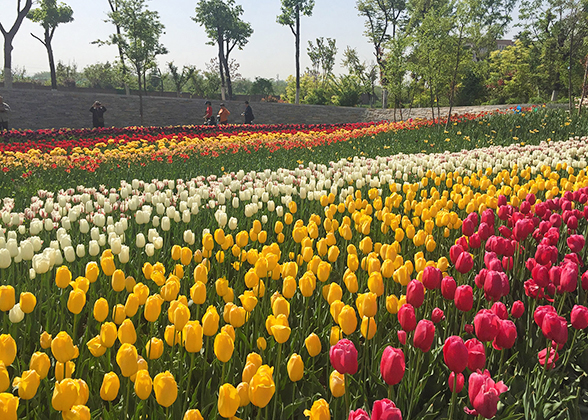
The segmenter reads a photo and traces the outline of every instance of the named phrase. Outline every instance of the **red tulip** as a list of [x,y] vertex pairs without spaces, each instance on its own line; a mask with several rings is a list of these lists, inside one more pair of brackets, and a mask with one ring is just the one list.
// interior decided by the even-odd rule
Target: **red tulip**
[[462,246],[456,244],[450,247],[450,261],[454,264],[455,264],[459,256],[464,252],[465,252]]
[[549,263],[555,263],[557,260],[558,251],[555,246],[545,245],[540,244],[537,248],[535,254],[535,259],[539,264],[546,265]]
[[429,290],[438,289],[441,287],[442,275],[442,271],[432,266],[426,266],[424,270],[423,269],[422,284]]
[[[446,300],[453,300],[457,286],[456,282],[455,281],[452,277],[448,276],[447,276],[442,279],[441,284],[441,292],[443,296]],[[588,287],[588,280],[587,282],[587,289]]]
[[550,281],[550,276],[548,268],[545,265],[537,264],[532,270],[531,274],[533,279],[538,286],[543,287],[547,287]]
[[410,304],[404,304],[399,310],[397,316],[402,329],[407,332],[413,331],[416,327],[416,317],[414,307]]
[[355,374],[358,369],[358,354],[353,342],[347,339],[342,339],[333,346],[331,347],[329,355],[331,363],[336,370],[342,374]]
[[484,344],[478,340],[474,338],[468,340],[464,343],[468,351],[468,362],[467,366],[470,371],[475,372],[479,369],[483,369],[485,365],[486,361],[486,357]]
[[576,234],[574,234],[567,238],[567,244],[571,251],[575,253],[578,253],[584,248],[585,244],[585,239],[582,235]]
[[400,330],[397,332],[397,336],[399,341],[402,345],[406,345],[406,341],[407,337],[406,331],[402,330]]
[[[581,286],[584,291],[588,290],[588,271],[587,271],[583,273],[581,279]],[[585,207],[588,208],[588,206]]]
[[424,352],[428,352],[429,351],[434,340],[435,331],[435,327],[433,322],[429,320],[424,319],[419,321],[415,330],[413,341],[413,345],[417,348]]
[[493,341],[498,333],[500,325],[500,320],[493,312],[489,310],[483,309],[478,312],[474,318],[474,326],[476,335],[480,341],[485,342]]
[[534,316],[534,320],[536,324],[540,327],[541,327],[544,318],[547,313],[557,313],[555,308],[551,305],[545,305],[543,306],[539,306],[535,309]]
[[493,225],[490,225],[485,222],[481,222],[478,228],[478,233],[480,240],[485,241],[491,236],[494,234],[494,230]]
[[499,318],[503,320],[508,318],[508,311],[505,304],[501,302],[495,302],[491,308],[492,312],[496,314]]
[[546,338],[554,341],[559,344],[565,344],[568,338],[568,332],[567,323],[566,319],[560,316],[555,312],[549,312],[544,315],[541,327],[542,332]]
[[459,393],[463,390],[464,384],[464,376],[461,372],[457,374],[457,379],[455,384],[457,388],[454,388],[454,384],[455,378],[456,376],[454,372],[451,372],[449,378],[448,382],[450,391],[452,392]]
[[558,293],[573,292],[577,289],[578,270],[578,266],[573,263],[569,263],[565,264],[562,270],[560,280],[560,284],[558,288]]
[[348,420],[370,420],[370,418],[366,411],[362,409],[356,409],[358,410],[354,410],[350,411],[349,415]]
[[519,300],[518,300],[513,303],[513,304],[511,308],[511,316],[516,319],[520,318],[524,313],[525,308],[523,302]]
[[495,383],[491,378],[489,373],[487,370],[482,373],[473,372],[469,379],[468,392],[470,400],[474,408],[474,410],[465,409],[470,414],[480,415],[488,419],[494,417],[497,411],[497,406],[500,394],[507,391],[509,389],[501,382]]
[[476,227],[473,221],[473,220],[468,217],[467,218],[463,220],[462,227],[462,234],[469,237],[470,236],[474,234]]
[[571,312],[571,323],[572,327],[578,330],[584,329],[588,327],[588,310],[585,306],[579,305],[575,305]]
[[498,350],[507,349],[512,348],[516,340],[517,336],[517,330],[515,325],[512,321],[508,320],[501,320],[499,332],[493,342],[493,347]]
[[444,311],[437,307],[433,309],[431,319],[435,324],[439,323],[441,320],[445,319]]
[[[550,350],[550,354],[547,363],[546,369],[549,370],[555,367],[555,362],[559,359],[559,355],[556,350],[556,349],[552,347],[548,350]],[[538,352],[538,359],[541,366],[545,366],[546,362],[547,348],[546,348]]]
[[482,212],[481,221],[483,223],[485,223],[490,226],[494,226],[495,222],[495,215],[494,210],[490,209],[487,209]]
[[443,348],[444,361],[450,370],[456,373],[461,373],[467,367],[468,361],[468,350],[460,336],[451,336],[446,339]]
[[492,270],[487,272],[484,281],[484,286],[485,298],[490,301],[496,301],[505,295],[503,288],[503,277],[501,272]]
[[417,280],[411,280],[408,285],[407,288],[406,301],[414,307],[418,308],[423,305],[424,299],[424,292],[425,292],[424,288],[423,283]]
[[455,264],[455,267],[457,271],[463,274],[464,274],[470,271],[473,267],[473,259],[471,255],[467,252],[463,252],[458,258]]
[[468,243],[470,248],[473,249],[479,249],[481,246],[482,237],[477,233],[475,233],[469,237]]
[[402,379],[405,372],[405,359],[403,350],[387,346],[382,355],[380,366],[380,371],[384,382],[389,385],[397,385]]
[[473,291],[470,285],[463,285],[456,288],[454,302],[457,309],[463,312],[467,312],[471,310],[473,306]]
[[371,420],[402,420],[401,411],[396,406],[393,402],[387,399],[384,399],[375,401],[373,406]]

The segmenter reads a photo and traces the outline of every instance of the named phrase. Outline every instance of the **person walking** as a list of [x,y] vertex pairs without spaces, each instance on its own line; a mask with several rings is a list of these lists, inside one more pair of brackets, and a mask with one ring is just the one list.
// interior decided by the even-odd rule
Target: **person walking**
[[220,103],[220,109],[218,113],[218,118],[219,124],[228,124],[228,118],[230,114],[230,111],[226,108],[224,103]]
[[11,110],[9,105],[3,101],[3,97],[1,95],[0,98],[0,131],[8,130],[9,114]]
[[99,101],[95,101],[91,108],[90,109],[91,114],[92,112],[93,127],[96,128],[103,128],[104,126],[104,114],[107,110]]
[[210,101],[206,101],[205,104],[207,106],[206,111],[204,117],[205,123],[203,124],[208,125],[216,125],[215,117],[213,116],[213,112],[212,105]]
[[250,106],[248,101],[245,101],[246,106],[245,111],[240,115],[243,115],[244,116],[245,124],[251,124],[254,119],[254,115],[251,107]]

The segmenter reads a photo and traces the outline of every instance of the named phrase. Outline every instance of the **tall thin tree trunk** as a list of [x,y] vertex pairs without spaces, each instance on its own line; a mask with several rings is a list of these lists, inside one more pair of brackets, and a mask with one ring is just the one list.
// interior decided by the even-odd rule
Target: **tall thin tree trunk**
[[582,107],[585,96],[586,90],[586,82],[588,74],[588,55],[587,55],[584,60],[584,73],[582,87],[582,92],[579,105],[578,108],[578,117],[581,113]]
[[452,111],[455,92],[455,88],[460,59],[461,51],[461,45],[463,30],[463,24],[460,28],[458,44],[457,45],[456,61],[451,83],[450,99],[450,103],[448,115],[445,130],[447,130],[451,120],[451,115]]
[[295,10],[296,14],[295,25],[296,23],[295,44],[295,55],[296,77],[296,87],[295,104],[299,104],[300,100],[300,13],[299,6],[297,3]]
[[[227,53],[224,57],[224,65],[226,81],[228,91],[228,95],[227,100],[231,100],[233,96],[232,89],[232,82],[230,74],[229,62],[228,51]],[[228,50],[228,45],[227,47],[227,52]]]
[[573,106],[572,82],[572,57],[573,53],[574,33],[574,29],[571,30],[570,39],[569,57],[568,76],[568,81],[569,111],[572,112]]
[[142,73],[141,69],[137,66],[138,82],[139,103],[140,121],[142,127],[144,125],[143,106],[143,94],[142,77]]
[[50,70],[51,86],[52,90],[57,90],[57,86],[56,73],[54,56],[51,44],[52,37],[48,29],[45,29],[45,39],[44,43],[48,54],[49,66]]
[[12,84],[11,59],[11,52],[13,48],[12,43],[12,37],[7,33],[4,40],[4,87],[7,89],[12,89]]

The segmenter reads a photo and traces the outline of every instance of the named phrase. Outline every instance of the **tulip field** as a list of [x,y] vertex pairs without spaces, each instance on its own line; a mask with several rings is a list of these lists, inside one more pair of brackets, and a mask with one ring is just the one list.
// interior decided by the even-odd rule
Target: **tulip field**
[[12,131],[0,135],[0,360],[0,419],[279,419],[344,420],[457,419],[579,419],[588,418],[588,250],[588,117],[536,107],[454,117],[451,122],[426,120],[313,126],[133,127],[119,129]]

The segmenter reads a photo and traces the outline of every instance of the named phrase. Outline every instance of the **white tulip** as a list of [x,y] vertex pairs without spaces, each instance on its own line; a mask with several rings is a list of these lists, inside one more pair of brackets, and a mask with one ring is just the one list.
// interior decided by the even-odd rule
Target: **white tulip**
[[123,264],[125,264],[129,262],[130,258],[130,250],[128,246],[127,245],[123,245],[121,248],[121,251],[118,255],[119,261]]
[[62,265],[63,263],[63,256],[61,250],[57,249],[59,250],[54,250],[53,257],[53,262],[52,267],[56,265]]
[[97,240],[92,240],[89,242],[88,251],[89,255],[92,256],[97,256],[100,252],[100,247]]
[[274,211],[276,207],[274,202],[273,200],[269,200],[267,203],[267,207],[268,211],[272,212]]
[[121,246],[121,241],[119,237],[115,237],[117,238],[113,238],[110,244],[112,253],[116,255],[117,255],[121,252],[122,244]]
[[20,225],[20,215],[17,213],[12,213],[11,216],[11,225],[15,226]]
[[76,256],[79,258],[84,258],[86,255],[86,249],[84,246],[84,244],[77,244],[76,247]]
[[5,248],[1,249],[0,250],[0,268],[7,268],[10,266],[11,262],[11,258],[9,250]]
[[182,212],[182,222],[186,224],[190,223],[191,217],[190,211],[187,210],[187,209]]
[[69,246],[64,248],[64,252],[66,261],[70,263],[76,260],[74,259],[76,258],[74,248],[71,246]]
[[238,208],[239,206],[239,199],[238,197],[234,197],[232,200],[232,207],[234,208]]
[[21,225],[18,226],[18,232],[20,235],[24,235],[26,232],[26,226],[21,224]]
[[100,234],[99,239],[98,237],[98,242],[101,247],[102,247],[106,245],[107,239],[105,234]]
[[145,251],[147,255],[148,256],[150,257],[154,255],[154,253],[155,249],[153,244],[152,243],[148,243],[145,247]]
[[32,260],[32,259],[34,255],[34,248],[32,243],[30,239],[29,239],[22,241],[20,244],[20,250],[21,256],[23,260],[28,261]]
[[171,227],[171,223],[169,218],[168,216],[164,216],[161,221],[161,226],[163,231],[169,231]]
[[154,227],[158,227],[160,224],[160,218],[158,216],[154,216],[152,220],[152,224]]
[[183,234],[183,236],[184,242],[185,242],[189,245],[193,245],[195,242],[195,237],[194,233],[190,230],[185,230]]
[[9,252],[10,253],[10,257],[15,258],[18,254],[18,244],[15,238],[9,238],[6,244],[6,248]]
[[266,224],[268,220],[268,216],[264,214],[263,216],[262,214],[261,221],[264,224]]
[[236,229],[238,225],[238,221],[235,217],[231,217],[228,222],[228,226],[230,230],[234,230]]
[[179,223],[182,220],[181,215],[180,213],[176,211],[174,215],[174,218],[173,219],[175,223]]
[[53,230],[53,226],[54,227],[52,219],[48,218],[46,219],[44,219],[44,228],[46,231],[50,231]]
[[277,206],[276,209],[276,214],[279,216],[277,217],[282,217],[284,212],[282,206]]
[[136,239],[135,241],[136,245],[138,248],[142,248],[145,246],[146,242],[146,241],[145,237],[143,233],[139,233],[136,235]]
[[163,247],[163,238],[161,237],[156,237],[158,238],[154,238],[153,244],[155,249],[159,250],[160,249]]
[[19,302],[18,303],[14,305],[14,306],[9,312],[9,318],[10,322],[14,323],[18,323],[22,321],[24,318],[25,313],[21,310]]
[[32,268],[30,268],[29,271],[29,279],[34,280],[36,277],[36,271]]
[[88,221],[85,219],[80,219],[79,223],[80,225],[80,232],[84,234],[87,234],[90,229],[89,226]]
[[159,235],[157,229],[152,228],[148,230],[148,234],[147,238],[149,242],[153,242],[154,238],[158,237]]
[[[48,257],[43,254],[38,254],[33,257],[32,262],[33,268],[36,274],[43,274],[49,271],[50,267],[50,261]],[[0,249],[0,256],[2,252]]]

